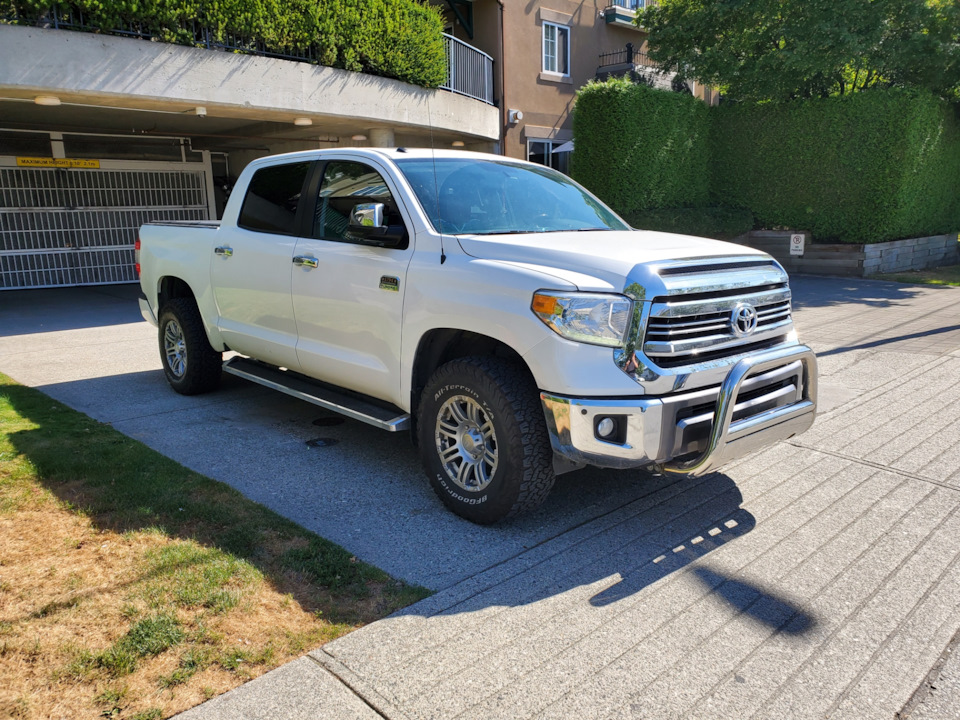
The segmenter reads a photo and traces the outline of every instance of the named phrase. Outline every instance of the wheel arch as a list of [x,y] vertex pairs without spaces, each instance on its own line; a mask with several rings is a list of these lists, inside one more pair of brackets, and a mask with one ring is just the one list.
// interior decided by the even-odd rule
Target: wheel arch
[[414,355],[411,380],[410,412],[412,420],[411,427],[411,440],[416,446],[418,439],[418,430],[416,420],[419,411],[420,397],[429,379],[438,368],[450,361],[465,357],[500,357],[516,363],[533,379],[533,373],[523,357],[514,349],[502,341],[484,334],[468,330],[452,328],[435,328],[425,333],[420,339]]
[[157,305],[155,312],[157,318],[166,303],[177,298],[186,298],[194,302],[200,313],[204,328],[211,346],[218,351],[225,351],[230,350],[222,340],[216,320],[218,316],[210,288],[201,288],[201,294],[196,293],[189,282],[176,275],[165,275],[157,280]]
[[195,294],[189,284],[184,280],[175,276],[164,276],[158,280],[158,311],[168,302],[175,298],[187,298],[191,299],[196,303],[197,299]]

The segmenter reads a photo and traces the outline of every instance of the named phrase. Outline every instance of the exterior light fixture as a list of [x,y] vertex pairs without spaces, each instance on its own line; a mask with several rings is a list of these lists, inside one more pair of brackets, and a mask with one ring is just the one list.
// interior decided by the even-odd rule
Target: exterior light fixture
[[34,99],[35,104],[45,106],[57,106],[61,105],[61,101],[59,97],[52,95],[37,95]]
[[312,126],[313,122],[311,118],[303,117],[299,117],[294,120],[294,125],[303,127],[308,126]]
[[367,140],[367,136],[363,134],[356,134],[351,137],[352,140],[357,141],[363,141]]
[[194,110],[195,115],[202,118],[207,116],[207,108],[203,106],[197,106]]
[[464,142],[460,140],[455,140],[457,141],[453,141],[452,146],[460,148],[465,146]]

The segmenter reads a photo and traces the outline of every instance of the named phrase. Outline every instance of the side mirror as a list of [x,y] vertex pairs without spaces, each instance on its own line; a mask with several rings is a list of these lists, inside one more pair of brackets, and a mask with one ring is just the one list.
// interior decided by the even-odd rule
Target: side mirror
[[356,242],[382,247],[396,247],[404,243],[408,239],[406,228],[402,225],[385,225],[385,205],[381,203],[363,203],[354,206],[349,216],[349,227],[345,237]]
[[358,228],[382,228],[384,225],[384,213],[385,207],[383,203],[365,203],[354,206],[350,216],[349,224],[351,229]]

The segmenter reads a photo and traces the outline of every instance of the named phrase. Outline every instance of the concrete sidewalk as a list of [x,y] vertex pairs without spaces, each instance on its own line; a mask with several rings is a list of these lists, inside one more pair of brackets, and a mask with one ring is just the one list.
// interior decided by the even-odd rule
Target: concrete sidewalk
[[[30,303],[28,293],[0,294],[0,370],[150,443],[184,463],[231,484],[393,573],[438,590],[435,595],[184,714],[184,718],[568,718],[577,717],[716,718],[960,718],[960,659],[948,652],[960,620],[960,289],[821,278],[794,278],[796,318],[800,334],[820,355],[822,414],[812,430],[699,480],[675,481],[637,473],[580,472],[567,477],[543,510],[510,527],[480,530],[437,511],[409,449],[369,429],[348,424],[335,429],[342,442],[321,468],[304,448],[315,412],[237,383],[201,400],[164,394],[152,329],[132,318],[107,327],[72,327],[58,302],[29,318],[5,299]],[[277,460],[294,475],[268,484],[255,464]],[[237,452],[211,459],[197,432]],[[105,318],[129,312],[99,295]],[[250,429],[263,449],[248,461]],[[357,504],[343,524],[328,519]],[[63,326],[42,332],[52,316]],[[294,467],[312,459],[311,473]],[[297,509],[302,499],[316,516]]]

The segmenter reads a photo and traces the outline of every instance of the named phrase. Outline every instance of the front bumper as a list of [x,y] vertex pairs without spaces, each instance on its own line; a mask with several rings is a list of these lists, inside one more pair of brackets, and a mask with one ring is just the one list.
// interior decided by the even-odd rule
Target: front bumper
[[[805,346],[792,346],[763,352],[742,359],[731,367],[720,387],[654,398],[593,399],[565,397],[544,392],[540,393],[559,472],[586,465],[621,469],[654,465],[663,472],[700,476],[766,445],[805,432],[815,420],[817,396],[817,363],[813,351]],[[597,426],[603,418],[613,419],[616,430],[605,439],[600,437]]]

